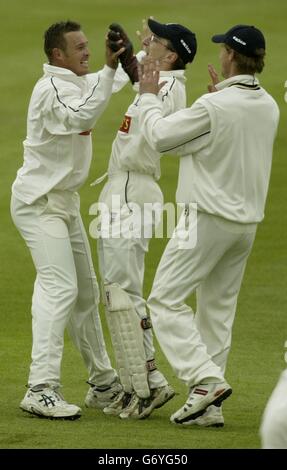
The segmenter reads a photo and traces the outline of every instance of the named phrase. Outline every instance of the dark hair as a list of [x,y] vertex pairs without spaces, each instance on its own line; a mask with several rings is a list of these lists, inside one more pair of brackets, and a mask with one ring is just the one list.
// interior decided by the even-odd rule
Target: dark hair
[[81,30],[81,25],[78,23],[69,20],[65,22],[60,22],[52,24],[44,33],[44,50],[50,62],[52,58],[52,52],[54,48],[58,48],[65,51],[66,47],[66,42],[64,34],[69,32]]
[[173,62],[172,66],[172,70],[182,70],[186,69],[186,65],[180,57],[177,52],[174,48],[173,45],[169,39],[167,42],[167,43],[166,47],[171,51],[176,53],[178,57],[177,58],[175,62]]
[[261,73],[264,67],[264,63],[265,51],[264,49],[256,49],[256,56],[252,57],[248,57],[236,51],[229,46],[225,44],[224,45],[227,51],[233,50],[234,54],[234,58],[239,73],[244,74],[248,74],[252,75],[256,73]]

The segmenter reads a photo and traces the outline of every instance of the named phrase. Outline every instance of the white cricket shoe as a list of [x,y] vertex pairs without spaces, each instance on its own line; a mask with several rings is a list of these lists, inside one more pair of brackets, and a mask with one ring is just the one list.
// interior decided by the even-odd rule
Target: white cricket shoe
[[140,419],[148,417],[152,412],[155,409],[161,408],[161,407],[175,396],[175,392],[173,388],[169,385],[168,384],[165,386],[160,387],[152,389],[151,388],[150,402],[146,407],[141,410],[139,410],[139,417]]
[[205,410],[211,405],[220,406],[221,402],[223,401],[231,395],[232,391],[231,386],[226,382],[224,381],[219,383],[199,384],[193,387],[190,392],[189,396],[186,402],[183,407],[182,407],[170,417],[170,421],[177,424],[181,424],[192,419],[195,419],[204,414]]
[[160,387],[153,389],[151,389],[151,396],[153,407],[153,409],[157,409],[161,407],[175,396],[175,392],[173,388],[169,385],[168,384],[165,386]]
[[26,392],[24,399],[20,402],[20,408],[24,411],[40,417],[54,419],[66,419],[73,420],[78,419],[81,415],[81,408],[75,405],[67,403],[59,392],[51,388],[44,385],[43,388],[39,390],[37,386],[37,391],[30,389]]
[[187,426],[191,426],[195,425],[205,427],[223,427],[224,425],[224,419],[222,411],[222,407],[218,407],[211,405],[211,406],[207,408],[207,409],[203,415],[195,419],[193,419],[189,421],[184,422],[183,425]]
[[146,398],[140,398],[135,394],[132,399],[127,408],[124,409],[120,414],[120,418],[145,419],[150,415],[154,409],[157,409],[161,407],[171,399],[175,396],[175,392],[170,385],[160,387],[156,388],[150,390],[150,396]]
[[122,391],[115,398],[110,404],[103,409],[103,411],[106,415],[117,416],[126,408],[127,408],[131,400],[133,394]]
[[123,409],[119,415],[120,419],[126,419],[130,418],[137,419],[139,418],[138,410],[139,406],[139,403],[144,401],[145,400],[149,400],[149,398],[145,399],[138,397],[138,395],[134,392],[127,406]]
[[122,385],[116,380],[110,385],[104,388],[95,386],[90,387],[86,396],[85,401],[85,406],[89,408],[94,408],[103,409],[111,404],[120,392],[122,392]]

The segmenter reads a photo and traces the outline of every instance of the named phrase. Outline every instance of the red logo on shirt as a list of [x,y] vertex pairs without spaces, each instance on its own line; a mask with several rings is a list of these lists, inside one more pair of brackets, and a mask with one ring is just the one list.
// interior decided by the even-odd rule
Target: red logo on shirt
[[128,133],[130,128],[131,122],[131,117],[126,115],[127,116],[125,116],[120,128],[119,129],[121,132]]

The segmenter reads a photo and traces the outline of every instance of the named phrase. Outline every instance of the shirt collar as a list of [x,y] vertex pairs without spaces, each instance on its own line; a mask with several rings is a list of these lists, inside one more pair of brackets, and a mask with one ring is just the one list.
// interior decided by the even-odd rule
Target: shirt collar
[[259,80],[253,75],[236,75],[222,81],[215,85],[216,90],[221,90],[230,86],[236,83],[240,83],[244,85],[259,85]]
[[45,63],[43,66],[44,73],[49,74],[55,75],[74,76],[76,77],[76,74],[70,70],[66,68],[56,66]]
[[86,75],[80,76],[77,75],[69,69],[61,67],[59,67],[45,63],[43,66],[44,74],[46,75],[55,76],[76,84],[84,83],[86,80]]
[[166,71],[160,71],[160,77],[171,77],[173,76],[180,79],[185,79],[185,70],[170,70]]
[[[160,78],[169,77],[175,77],[183,82],[186,81],[185,72],[185,70],[170,70],[168,71],[160,71]],[[133,88],[138,94],[139,90],[139,82],[135,82],[137,83],[134,83]]]

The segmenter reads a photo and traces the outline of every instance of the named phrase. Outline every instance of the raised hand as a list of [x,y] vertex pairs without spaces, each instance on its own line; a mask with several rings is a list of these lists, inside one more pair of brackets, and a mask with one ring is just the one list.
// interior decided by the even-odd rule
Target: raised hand
[[217,90],[215,86],[219,81],[218,75],[213,65],[209,64],[208,66],[208,70],[212,83],[207,86],[209,92],[216,92]]
[[[151,32],[148,26],[148,24],[147,19],[143,19],[142,22],[142,30],[137,30],[136,33],[141,45],[141,48],[145,51],[146,51],[150,41]],[[153,19],[154,19],[152,15],[148,18]]]
[[125,48],[121,46],[121,44],[117,47],[112,48],[111,42],[107,34],[106,39],[106,64],[110,67],[114,69],[116,69],[118,65],[118,61],[119,57],[125,50]]
[[139,87],[139,94],[147,93],[151,93],[157,95],[161,89],[166,83],[165,81],[159,84],[160,70],[159,61],[155,61],[151,59],[146,58],[143,63],[144,64],[138,66],[139,82],[140,86]]
[[132,83],[137,82],[138,80],[137,60],[133,50],[133,45],[124,29],[123,30],[122,26],[116,23],[112,23],[109,27],[108,39],[111,45],[110,47],[114,50],[120,47],[124,47],[124,51],[120,53],[119,58],[121,62],[123,68],[128,75]]

